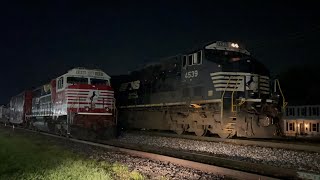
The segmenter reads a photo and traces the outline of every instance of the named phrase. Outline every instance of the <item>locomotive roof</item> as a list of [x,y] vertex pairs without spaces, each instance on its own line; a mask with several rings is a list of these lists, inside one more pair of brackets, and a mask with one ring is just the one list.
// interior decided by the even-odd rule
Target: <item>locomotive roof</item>
[[243,48],[243,46],[233,42],[221,41],[210,41],[208,42],[202,43],[195,46],[187,50],[186,50],[182,53],[177,54],[172,56],[168,56],[160,58],[154,58],[156,59],[152,61],[141,65],[134,69],[130,71],[129,70],[129,75],[131,72],[138,71],[153,66],[160,65],[173,62],[172,63],[176,62],[173,60],[177,59],[178,61],[178,57],[182,55],[187,54],[193,53],[204,49],[208,49],[225,50],[240,52],[245,54],[250,55],[250,52]]
[[68,74],[69,75],[76,75],[91,76],[89,77],[94,76],[99,76],[104,77],[110,79],[110,76],[102,70],[100,69],[91,69],[82,67],[78,67],[76,68],[71,69],[66,73],[62,74],[61,76]]
[[225,41],[210,41],[208,42],[202,43],[191,48],[185,51],[184,54],[187,54],[196,52],[200,50],[207,49],[225,50],[234,51],[240,52],[245,54],[250,55],[250,52],[249,52],[245,49],[243,45],[239,45],[238,43]]

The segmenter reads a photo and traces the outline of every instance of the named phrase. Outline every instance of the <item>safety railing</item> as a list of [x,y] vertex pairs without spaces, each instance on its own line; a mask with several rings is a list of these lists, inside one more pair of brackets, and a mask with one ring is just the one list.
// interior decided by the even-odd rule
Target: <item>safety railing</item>
[[234,100],[235,102],[234,98],[234,94],[238,86],[239,80],[241,83],[242,78],[240,77],[236,80],[236,84],[233,89],[231,97],[231,112],[237,112],[237,110],[238,104],[235,103]]
[[230,76],[226,86],[222,94],[221,99],[221,111],[220,109],[221,113],[220,111],[221,121],[223,118],[223,113],[224,107],[223,109],[224,103],[224,97],[226,90],[229,86],[229,84],[231,80],[232,76]]
[[275,79],[274,90],[275,93],[277,90],[277,85],[278,87],[278,88],[282,97],[282,107],[283,111],[284,111],[288,103],[285,101],[285,98],[281,88],[280,83],[278,79]]

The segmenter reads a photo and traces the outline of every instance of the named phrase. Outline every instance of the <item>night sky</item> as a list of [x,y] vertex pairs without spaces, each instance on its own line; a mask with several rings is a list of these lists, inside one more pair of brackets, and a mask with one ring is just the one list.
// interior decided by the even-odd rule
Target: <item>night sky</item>
[[234,41],[245,45],[252,54],[266,65],[274,73],[279,73],[292,66],[302,66],[308,63],[315,63],[320,60],[320,16],[317,4],[308,4],[304,1],[295,2],[287,1],[225,1],[229,3],[209,1],[211,2],[197,1],[191,2],[183,1],[179,2],[165,1],[158,2],[152,1],[138,3],[134,1],[115,4],[105,0],[105,4],[89,1],[84,3],[79,1],[70,2],[60,1],[18,2],[12,1],[2,2],[0,8],[0,54],[1,64],[0,73],[2,81],[0,91],[0,104],[7,104],[11,96],[18,94],[27,88],[37,87],[64,73],[73,67],[89,67],[100,68],[110,75],[122,74],[144,63],[152,61],[158,58],[177,54],[205,42],[216,40]]

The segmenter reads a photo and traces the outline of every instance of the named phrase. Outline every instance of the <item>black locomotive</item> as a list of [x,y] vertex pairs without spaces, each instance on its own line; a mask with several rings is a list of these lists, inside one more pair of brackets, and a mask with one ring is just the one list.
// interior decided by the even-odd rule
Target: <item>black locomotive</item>
[[271,82],[269,78],[269,71],[264,65],[251,56],[249,52],[235,43],[218,41],[209,43],[189,52],[170,57],[164,58],[157,62],[148,64],[141,68],[131,72],[127,75],[113,77],[113,86],[115,89],[118,108],[118,125],[128,128],[137,128],[165,130],[172,130],[179,134],[186,132],[193,132],[198,136],[202,136],[209,132],[218,135],[223,138],[229,138],[236,135],[242,137],[269,138],[281,134],[281,129],[279,121],[281,118],[281,107],[283,104],[279,95],[275,92],[271,92]]

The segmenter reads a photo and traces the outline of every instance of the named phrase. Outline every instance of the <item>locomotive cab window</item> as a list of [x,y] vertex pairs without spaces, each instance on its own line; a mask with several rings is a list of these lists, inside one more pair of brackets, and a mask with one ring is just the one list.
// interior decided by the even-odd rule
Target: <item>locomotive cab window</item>
[[188,55],[188,64],[190,67],[193,63],[193,55]]
[[182,66],[185,67],[186,67],[187,63],[187,57],[188,56],[184,55],[182,61]]
[[88,84],[88,79],[87,78],[75,77],[67,77],[67,83],[70,84]]
[[202,51],[198,51],[197,53],[194,53],[194,59],[193,64],[201,64],[202,62]]
[[57,87],[58,89],[62,89],[63,87],[63,77],[60,77],[57,83]]
[[100,79],[91,78],[90,80],[90,84],[95,85],[109,85],[109,81],[108,80]]

